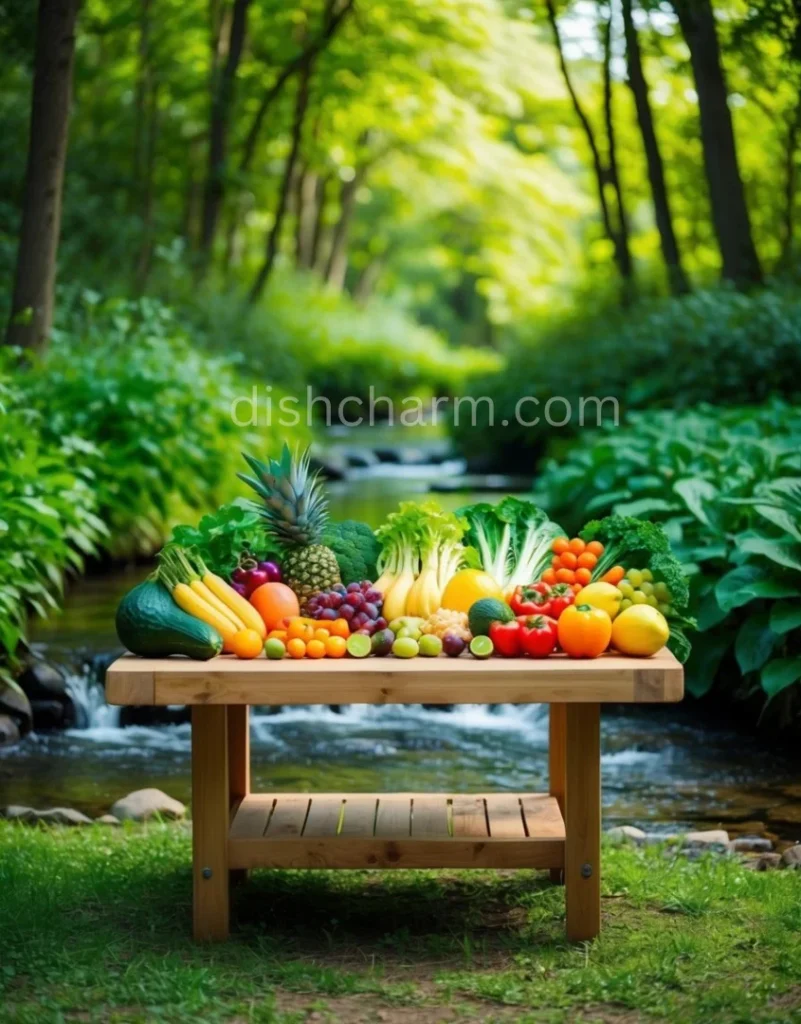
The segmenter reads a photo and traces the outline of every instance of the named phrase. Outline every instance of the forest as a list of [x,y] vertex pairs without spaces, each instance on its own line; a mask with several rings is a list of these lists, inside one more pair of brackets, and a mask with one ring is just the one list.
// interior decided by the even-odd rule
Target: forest
[[[0,467],[0,651],[12,666],[30,616],[59,606],[65,575],[79,574],[87,558],[150,554],[175,522],[232,498],[241,447],[270,448],[278,429],[263,426],[247,437],[231,422],[230,402],[254,383],[291,395],[310,381],[324,395],[458,395],[491,396],[499,420],[524,395],[613,395],[621,402],[621,427],[582,431],[572,419],[561,429],[453,426],[453,443],[475,468],[514,470],[531,478],[537,498],[565,522],[586,512],[622,510],[664,521],[692,576],[696,632],[687,685],[696,696],[721,688],[767,710],[773,724],[798,724],[801,671],[801,481],[801,289],[798,272],[801,126],[801,22],[793,0],[202,0],[19,0],[0,4],[0,119],[5,157],[0,168],[0,414],[3,420]],[[317,431],[303,425],[283,433],[296,442]]]

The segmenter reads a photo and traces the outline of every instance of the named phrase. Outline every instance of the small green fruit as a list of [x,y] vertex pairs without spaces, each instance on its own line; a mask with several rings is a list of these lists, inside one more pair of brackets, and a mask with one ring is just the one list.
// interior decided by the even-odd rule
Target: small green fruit
[[442,640],[437,636],[433,634],[425,634],[420,637],[418,646],[420,655],[427,657],[437,657],[442,653],[443,647]]
[[416,657],[420,652],[420,648],[417,641],[410,637],[400,637],[395,640],[392,649],[392,653],[397,657],[406,659]]
[[284,658],[286,654],[286,646],[280,639],[276,638],[267,639],[264,645],[264,651],[267,658],[271,660],[279,660]]

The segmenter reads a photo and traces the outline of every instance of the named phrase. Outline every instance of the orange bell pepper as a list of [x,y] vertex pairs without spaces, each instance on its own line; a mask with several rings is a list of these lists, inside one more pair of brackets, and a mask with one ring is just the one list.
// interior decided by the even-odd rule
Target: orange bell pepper
[[595,658],[604,652],[610,644],[612,629],[612,621],[605,611],[587,604],[568,606],[562,613],[558,620],[558,638],[560,647],[572,658]]

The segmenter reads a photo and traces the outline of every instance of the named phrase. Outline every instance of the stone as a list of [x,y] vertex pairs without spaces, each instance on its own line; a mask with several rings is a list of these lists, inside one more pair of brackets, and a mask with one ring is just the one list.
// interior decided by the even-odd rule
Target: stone
[[647,840],[647,834],[642,830],[636,827],[628,825],[614,827],[608,830],[606,834],[607,837],[617,843],[633,843],[637,845],[642,845]]
[[754,870],[761,871],[774,870],[780,867],[781,863],[781,857],[778,853],[772,852],[764,853],[756,859],[754,866]]
[[797,844],[786,849],[781,856],[782,863],[784,867],[796,870],[801,870],[801,844]]
[[81,812],[71,808],[65,808],[59,807],[40,810],[18,805],[11,805],[5,808],[4,815],[7,820],[15,820],[27,823],[44,822],[50,824],[73,826],[91,825],[93,821]]
[[157,815],[171,819],[184,818],[187,809],[181,802],[154,788],[147,788],[132,792],[114,803],[111,808],[111,814],[120,820],[145,821]]
[[93,820],[95,824],[105,825],[115,827],[121,826],[120,820],[111,814],[104,814]]
[[8,715],[0,714],[0,748],[14,745],[20,738],[20,731],[15,721],[11,719]]
[[771,840],[766,837],[748,835],[736,837],[730,841],[730,848],[733,852],[742,853],[765,853],[773,851],[773,844]]
[[66,680],[62,672],[48,662],[38,660],[30,662],[20,675],[18,681],[20,686],[29,698],[46,700],[53,698],[62,698],[67,695]]
[[17,683],[9,679],[0,678],[0,715],[9,718],[16,726],[20,736],[26,735],[32,727],[32,713],[28,698]]
[[686,849],[692,849],[718,853],[729,852],[729,834],[724,830],[706,830],[685,833],[682,837],[682,846]]

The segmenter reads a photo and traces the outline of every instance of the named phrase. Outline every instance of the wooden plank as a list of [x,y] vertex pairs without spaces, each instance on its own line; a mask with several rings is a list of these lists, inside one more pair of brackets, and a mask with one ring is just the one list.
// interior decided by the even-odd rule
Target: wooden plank
[[454,838],[474,837],[487,838],[488,833],[484,798],[475,796],[454,796],[452,803],[452,834]]
[[520,797],[516,794],[497,794],[486,799],[487,814],[489,825],[489,833],[492,839],[522,839],[526,837],[521,806]]
[[229,929],[229,894],[228,855],[229,807],[227,708],[217,706],[192,708],[192,825],[193,859],[193,928],[195,940],[216,941],[227,938]]
[[[565,804],[565,765],[566,707],[565,703],[552,703],[549,708],[549,789],[550,795],[556,798],[563,816]],[[552,882],[559,884],[563,881],[562,871],[552,868],[550,876]]]
[[228,711],[228,749],[230,802],[232,806],[250,793],[250,747],[249,724],[249,707],[245,705],[232,705]]
[[264,835],[270,839],[300,836],[302,833],[310,803],[310,795],[291,795],[281,794],[276,797],[275,805]]
[[379,797],[375,828],[375,837],[409,837],[411,833],[411,798],[407,796],[398,796],[391,794],[386,794]]
[[343,808],[343,796],[339,794],[332,795],[312,795],[311,804],[303,832],[303,837],[332,837],[337,835],[338,827]]
[[412,797],[412,836],[416,838],[448,838],[450,834],[448,826],[448,803],[445,795],[427,795],[417,794]]
[[425,659],[366,659],[271,661],[261,658],[248,661],[222,656],[203,663],[183,658],[163,659],[139,659],[129,654],[117,660],[107,673],[107,698],[111,703],[200,704],[266,704],[367,703],[376,704],[486,702],[524,703],[652,702],[681,700],[683,692],[683,668],[666,648],[650,659],[635,659],[612,654],[581,662],[558,655],[543,660],[498,658],[482,661],[468,657]]
[[565,827],[561,812],[558,805],[553,798],[545,794],[524,794],[520,797],[525,823],[526,834],[532,837],[545,838],[564,838],[565,832]]
[[570,942],[594,939],[600,932],[600,848],[601,826],[600,747],[600,709],[597,703],[581,705],[569,705],[566,715],[566,811],[565,869],[567,937]]
[[375,795],[347,794],[345,798],[344,811],[339,836],[351,836],[372,837],[374,833],[377,803],[379,798]]
[[482,841],[475,839],[380,839],[356,836],[345,838],[338,836],[333,838],[305,838],[266,840],[230,840],[229,845],[229,863],[236,868],[321,868],[352,869],[379,868],[519,868],[546,869],[563,866],[564,860],[564,839]]
[[271,795],[254,794],[244,798],[237,809],[229,831],[229,838],[254,838],[263,836],[275,804],[275,797]]

